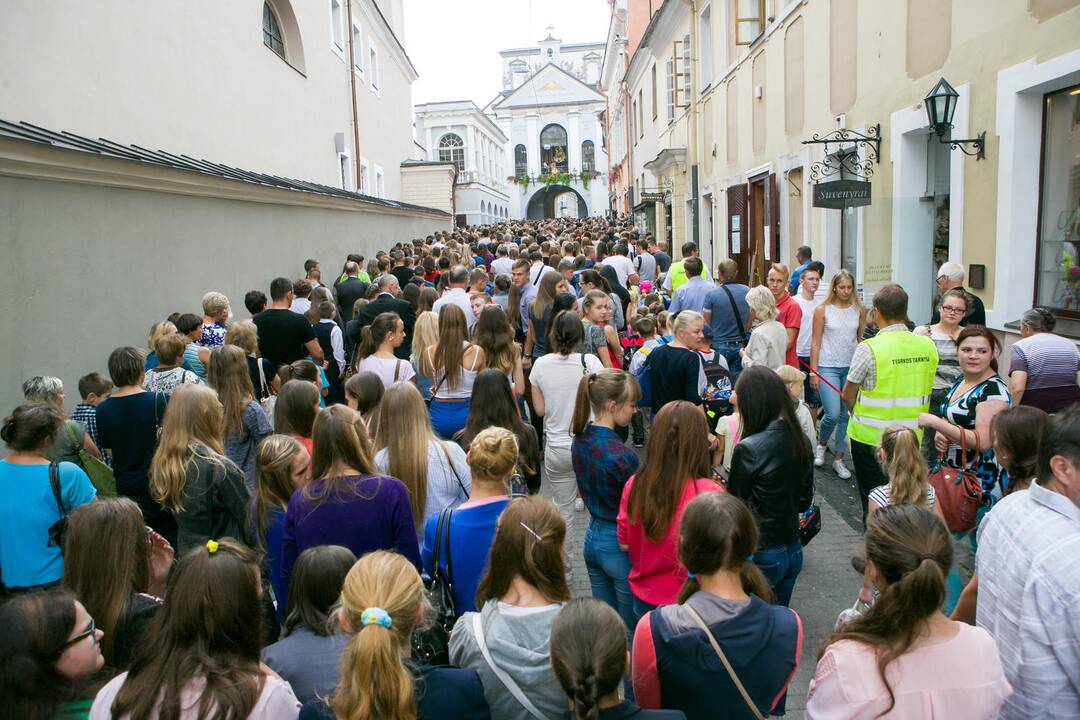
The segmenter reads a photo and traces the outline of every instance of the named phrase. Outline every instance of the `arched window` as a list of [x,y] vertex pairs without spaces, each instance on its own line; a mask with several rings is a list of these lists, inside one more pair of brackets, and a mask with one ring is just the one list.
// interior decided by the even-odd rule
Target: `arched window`
[[569,165],[567,139],[567,134],[564,128],[556,124],[551,124],[543,128],[540,135],[542,172],[548,174],[558,172],[565,173],[569,171]]
[[263,11],[263,38],[264,44],[268,47],[276,54],[284,60],[286,56],[280,24],[273,10],[268,3],[264,2]]
[[528,169],[527,150],[525,144],[517,144],[514,151],[515,171],[515,176],[518,177],[526,176],[528,173]]
[[582,150],[582,165],[581,169],[583,173],[588,172],[593,172],[595,169],[595,156],[594,143],[590,140],[586,140],[582,142],[581,152]]
[[439,142],[439,161],[452,162],[456,165],[459,172],[464,172],[464,143],[458,134],[448,133],[441,138]]

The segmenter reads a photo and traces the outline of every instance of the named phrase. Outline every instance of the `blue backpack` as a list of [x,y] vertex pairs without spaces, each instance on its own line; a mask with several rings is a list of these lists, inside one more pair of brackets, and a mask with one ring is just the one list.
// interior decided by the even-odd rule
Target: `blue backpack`
[[644,347],[638,348],[636,352],[646,356],[646,360],[642,366],[636,373],[636,378],[639,384],[641,392],[641,397],[637,403],[637,407],[651,409],[652,407],[652,390],[651,386],[649,356],[655,347],[660,347],[668,344],[668,340],[660,336],[660,343],[653,348],[648,348]]

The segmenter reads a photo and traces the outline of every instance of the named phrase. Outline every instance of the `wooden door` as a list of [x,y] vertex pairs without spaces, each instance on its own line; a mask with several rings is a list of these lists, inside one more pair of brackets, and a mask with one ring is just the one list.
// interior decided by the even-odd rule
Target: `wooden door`
[[734,260],[738,266],[737,282],[747,283],[749,277],[749,261],[751,254],[748,247],[747,186],[742,184],[732,186],[727,189],[727,256]]
[[747,283],[752,286],[763,284],[765,276],[765,234],[767,207],[766,193],[767,185],[767,179],[765,175],[751,180],[748,184],[748,249],[750,253],[749,262],[749,275]]

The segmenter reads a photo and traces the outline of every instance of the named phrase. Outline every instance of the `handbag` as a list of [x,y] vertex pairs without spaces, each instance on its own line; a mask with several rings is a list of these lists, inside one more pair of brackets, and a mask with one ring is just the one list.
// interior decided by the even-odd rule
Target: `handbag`
[[50,462],[48,470],[50,485],[60,518],[48,528],[49,546],[58,547],[62,556],[64,551],[68,518],[68,514],[62,502],[59,474],[59,464],[55,462]]
[[[440,514],[436,529],[431,580],[425,581],[425,593],[433,610],[434,620],[430,627],[415,630],[412,637],[412,658],[422,666],[449,665],[449,638],[457,619],[452,592],[452,557],[450,547],[450,522],[453,510],[446,508]],[[445,577],[440,565],[440,557],[445,542],[446,568]]]
[[812,503],[806,512],[800,515],[800,521],[799,534],[800,542],[803,547],[807,546],[813,538],[817,536],[821,530],[821,518],[820,507],[817,503]]
[[[115,497],[117,493],[114,471],[105,462],[89,453],[84,447],[79,446],[78,454],[79,463],[88,476],[97,491],[98,496],[105,497]],[[67,433],[73,444],[78,445],[78,437],[69,421],[66,425]]]
[[726,657],[711,631],[696,611],[688,604],[683,604],[682,608],[686,610],[696,624],[701,628],[724,667],[746,704],[751,710],[756,720],[765,720],[765,717],[753,701],[738,677],[734,669]]
[[[982,485],[976,475],[968,470],[966,450],[964,439],[965,428],[960,428],[961,434],[960,440],[961,468],[957,469],[947,466],[943,461],[944,453],[939,454],[939,468],[929,477],[948,528],[951,532],[966,532],[975,528],[977,521],[977,513],[982,500]],[[979,437],[977,431],[972,431],[975,436],[975,446],[978,447]]]

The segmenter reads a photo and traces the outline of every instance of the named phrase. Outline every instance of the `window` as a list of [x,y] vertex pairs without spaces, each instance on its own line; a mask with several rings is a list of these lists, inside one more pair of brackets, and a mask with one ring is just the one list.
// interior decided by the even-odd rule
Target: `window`
[[644,112],[643,89],[639,89],[637,107],[637,122],[639,135],[639,139],[643,137],[644,126],[643,119]]
[[331,7],[332,41],[335,48],[340,51],[344,51],[344,21],[342,0],[331,0]]
[[351,190],[351,179],[350,164],[348,155],[344,153],[338,153],[340,182],[342,189],[347,190]]
[[680,107],[689,107],[691,98],[690,57],[690,37],[687,33],[678,48],[679,74],[680,72],[679,85],[680,92],[677,102]]
[[366,195],[370,194],[370,169],[368,163],[365,159],[361,158],[360,163],[360,183],[361,183],[359,192]]
[[569,163],[567,145],[567,133],[561,125],[552,124],[543,128],[540,135],[542,173],[553,174],[557,172],[564,173],[569,172]]
[[515,173],[515,177],[523,177],[528,175],[528,168],[527,149],[524,144],[517,144],[514,151]]
[[375,195],[380,198],[385,197],[384,174],[382,168],[376,165],[375,168]]
[[268,3],[264,3],[263,10],[263,42],[268,47],[276,54],[284,60],[286,56],[279,21]]
[[1080,85],[1045,96],[1044,124],[1039,233],[1037,250],[1036,303],[1065,316],[1080,317]]
[[711,6],[707,6],[700,12],[699,19],[698,39],[699,45],[698,50],[699,92],[711,85],[713,66],[711,11]]
[[735,39],[736,45],[744,46],[752,44],[755,39],[763,33],[765,26],[765,0],[736,0]]
[[674,57],[669,57],[666,61],[665,65],[666,69],[666,87],[667,117],[668,123],[674,122],[676,102],[676,86],[675,63]]
[[376,47],[373,42],[369,40],[369,62],[370,82],[371,90],[377,95],[379,91],[379,74],[378,55]]
[[587,172],[592,173],[595,169],[595,148],[594,143],[590,140],[585,140],[582,144],[582,172]]
[[656,64],[654,63],[651,68],[651,92],[652,114],[652,119],[656,121],[658,113],[658,102],[657,79],[657,75]]
[[438,143],[439,151],[439,160],[443,162],[453,162],[457,168],[459,173],[464,171],[464,160],[465,156],[464,147],[464,143],[458,134],[448,133],[441,138]]
[[[632,105],[630,119],[630,132],[631,138],[637,137],[634,131],[634,127],[638,114],[638,107],[637,100],[632,100]],[[636,146],[637,142],[635,138],[634,145]]]
[[359,25],[354,22],[352,26],[351,40],[352,46],[352,53],[354,64],[354,70],[361,75],[363,74],[363,61],[361,29]]

